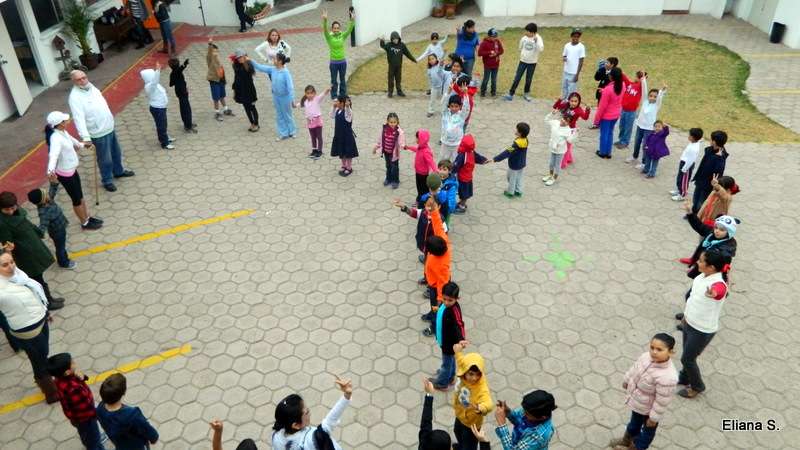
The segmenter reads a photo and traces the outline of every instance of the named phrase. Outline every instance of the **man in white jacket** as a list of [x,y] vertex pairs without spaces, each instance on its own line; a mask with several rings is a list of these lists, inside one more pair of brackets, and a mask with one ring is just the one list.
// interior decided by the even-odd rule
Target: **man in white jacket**
[[97,162],[101,176],[101,182],[107,191],[112,192],[118,190],[113,182],[114,178],[130,177],[135,175],[134,171],[125,169],[122,162],[122,153],[115,132],[114,118],[105,99],[102,94],[88,79],[87,75],[83,71],[75,70],[70,73],[74,85],[69,95],[68,101],[74,122],[83,144],[93,144],[96,150]]

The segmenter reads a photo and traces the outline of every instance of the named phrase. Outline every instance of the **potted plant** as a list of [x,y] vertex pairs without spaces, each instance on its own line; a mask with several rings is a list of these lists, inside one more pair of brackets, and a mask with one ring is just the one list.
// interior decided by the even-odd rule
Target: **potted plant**
[[255,20],[259,20],[267,16],[272,9],[270,4],[256,1],[253,6],[249,6],[246,10],[246,14]]
[[444,17],[445,14],[444,11],[441,0],[438,0],[434,6],[432,12],[432,17],[439,18]]
[[99,56],[93,52],[89,41],[89,35],[91,30],[93,19],[88,7],[82,0],[65,0],[63,4],[64,22],[65,30],[72,39],[76,41],[81,51],[80,62],[90,70],[96,68],[99,63]]
[[444,0],[444,12],[447,19],[452,19],[455,17],[457,5],[462,1],[460,0]]

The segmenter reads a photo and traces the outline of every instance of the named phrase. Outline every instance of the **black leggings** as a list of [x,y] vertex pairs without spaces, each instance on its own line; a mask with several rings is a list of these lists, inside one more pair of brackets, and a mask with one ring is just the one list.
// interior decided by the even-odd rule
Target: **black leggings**
[[259,116],[256,107],[254,103],[242,103],[243,107],[249,121],[253,125],[258,126]]
[[59,181],[71,199],[73,206],[79,206],[82,202],[84,198],[79,174],[76,170],[72,176],[66,177],[59,175],[57,177]]

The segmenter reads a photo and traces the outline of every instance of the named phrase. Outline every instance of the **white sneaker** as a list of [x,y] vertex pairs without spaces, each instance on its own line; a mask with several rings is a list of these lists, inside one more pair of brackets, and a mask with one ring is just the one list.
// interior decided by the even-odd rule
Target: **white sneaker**
[[684,197],[679,195],[674,195],[670,198],[674,201],[683,201],[684,199]]
[[531,102],[533,100],[532,97],[531,98],[528,94],[524,94],[526,95],[523,95],[524,100],[527,100],[525,101]]
[[551,186],[555,183],[555,179],[551,178],[544,183],[547,186]]
[[644,164],[640,163],[635,166],[636,169],[642,169],[644,168]]
[[671,190],[670,192],[669,190],[669,194],[672,196],[675,196],[679,194],[679,191],[675,190]]
[[175,147],[173,144],[169,144],[163,147],[163,148],[167,150],[171,150],[176,148]]
[[624,162],[627,164],[632,162],[636,160],[631,156],[630,156],[626,158]]
[[552,179],[552,176],[548,174],[549,175],[544,176],[542,179],[543,182],[547,182],[548,180]]

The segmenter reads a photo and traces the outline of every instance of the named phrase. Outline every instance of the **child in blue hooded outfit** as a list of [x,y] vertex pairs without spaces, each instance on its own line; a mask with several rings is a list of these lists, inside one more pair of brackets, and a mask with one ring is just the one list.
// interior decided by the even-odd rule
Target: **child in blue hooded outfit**
[[274,63],[274,67],[258,63],[249,58],[245,59],[250,62],[255,70],[268,74],[271,81],[271,91],[273,95],[273,103],[276,113],[276,128],[278,132],[278,141],[294,137],[296,133],[296,128],[292,113],[292,109],[294,106],[294,92],[293,81],[290,71],[285,67],[286,57],[283,53],[278,53],[275,58]]

